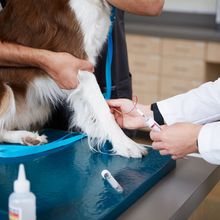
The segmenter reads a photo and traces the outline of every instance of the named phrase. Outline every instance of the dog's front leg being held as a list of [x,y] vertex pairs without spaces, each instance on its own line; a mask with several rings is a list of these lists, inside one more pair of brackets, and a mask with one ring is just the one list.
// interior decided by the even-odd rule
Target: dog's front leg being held
[[106,102],[101,92],[95,77],[93,74],[84,71],[80,71],[78,76],[80,83],[77,89],[76,89],[69,95],[68,100],[71,107],[74,111],[74,115],[72,116],[71,123],[70,127],[77,126],[84,132],[88,135],[89,144],[90,148],[100,151],[102,146],[108,139],[112,144],[114,154],[129,157],[139,158],[146,154],[146,150],[143,146],[136,143],[126,136],[121,129],[117,124],[114,119]]

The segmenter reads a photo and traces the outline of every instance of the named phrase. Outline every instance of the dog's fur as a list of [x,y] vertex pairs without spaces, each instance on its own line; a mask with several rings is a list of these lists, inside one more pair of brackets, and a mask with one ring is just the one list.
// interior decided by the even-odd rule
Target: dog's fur
[[[45,72],[40,69],[31,67],[27,68],[18,67],[14,68],[6,68],[1,67],[0,73],[0,141],[30,145],[36,145],[46,143],[46,137],[26,130],[38,129],[43,126],[50,116],[52,107],[60,101],[67,99],[70,109],[74,110],[74,114],[70,120],[70,128],[77,126],[88,135],[89,144],[91,148],[100,150],[100,146],[108,139],[113,145],[113,152],[118,155],[129,157],[140,157],[147,152],[145,149],[128,138],[116,124],[102,95],[94,75],[83,71],[79,71],[78,76],[80,83],[77,89],[71,91],[61,90],[53,80]],[[13,42],[24,45],[36,48],[41,48],[59,52],[67,52],[79,58],[86,59],[95,65],[97,57],[106,39],[110,25],[110,7],[105,0],[55,0],[51,1],[47,0],[8,0],[6,7],[0,13],[0,40],[9,42]]]

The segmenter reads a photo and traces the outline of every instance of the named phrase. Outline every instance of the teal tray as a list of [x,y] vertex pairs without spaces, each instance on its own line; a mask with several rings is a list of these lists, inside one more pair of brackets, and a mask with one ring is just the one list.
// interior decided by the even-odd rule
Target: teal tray
[[[8,198],[13,189],[13,182],[17,177],[18,167],[19,163],[24,163],[27,177],[31,182],[31,189],[37,198],[37,219],[40,220],[96,220],[103,219],[107,220],[116,218],[146,192],[151,188],[174,168],[176,164],[169,156],[162,156],[156,151],[149,148],[149,154],[145,157],[141,159],[129,159],[118,156],[113,156],[106,154],[95,153],[90,151],[87,143],[87,139],[83,139],[73,144],[61,148],[30,156],[7,159],[0,159],[0,220],[8,219]],[[107,182],[102,179],[101,171],[105,169],[109,170],[123,188],[124,192],[120,194],[111,187]],[[64,136],[67,132],[58,131],[48,132],[51,140]]]

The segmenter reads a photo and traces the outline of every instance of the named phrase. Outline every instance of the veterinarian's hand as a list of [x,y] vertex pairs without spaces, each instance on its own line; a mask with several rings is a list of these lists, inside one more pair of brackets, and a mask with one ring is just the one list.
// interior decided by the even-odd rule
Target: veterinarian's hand
[[162,130],[159,132],[151,131],[150,136],[153,141],[152,147],[156,150],[159,150],[161,155],[172,155],[172,159],[177,159],[182,158],[188,154],[198,152],[197,141],[196,141],[198,137],[200,130],[202,127],[202,125],[197,125],[190,123],[176,123],[176,124],[169,126],[162,126]]
[[[120,127],[128,129],[136,129],[144,127],[146,127],[143,117],[142,117],[137,113],[134,102],[128,99],[114,99],[107,101],[112,113],[114,116],[116,121],[119,125]],[[148,106],[140,104],[136,104],[136,107],[142,111],[144,113],[149,116],[153,116],[153,112],[150,110],[150,106]]]
[[68,89],[73,89],[77,87],[79,82],[78,83],[77,75],[79,70],[87,71],[90,72],[94,72],[94,68],[92,64],[87,61],[79,59],[75,57],[68,53],[62,52],[51,52],[47,58],[45,62],[44,69],[55,81],[60,88],[70,90]]

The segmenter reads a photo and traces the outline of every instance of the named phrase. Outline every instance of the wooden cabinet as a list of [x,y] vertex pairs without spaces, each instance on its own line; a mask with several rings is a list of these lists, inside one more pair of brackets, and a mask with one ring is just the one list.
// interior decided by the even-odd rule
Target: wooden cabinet
[[204,81],[205,77],[205,64],[203,60],[193,60],[180,58],[170,57],[164,57],[162,60],[162,67],[161,74],[164,76],[171,76],[175,78],[181,78],[185,79],[192,80]]
[[129,53],[138,54],[160,54],[161,52],[161,39],[157,37],[152,37],[136,35],[131,35],[129,34],[125,36],[128,43],[128,47]]
[[186,92],[193,88],[197,87],[205,81],[205,73],[206,69],[205,64],[205,52],[206,44],[205,42],[188,40],[176,39],[169,39],[165,38],[162,42],[162,62],[161,75],[159,95],[160,99],[163,99]]
[[[129,34],[127,36],[128,51],[130,68],[133,76],[133,94],[138,96],[139,102],[149,104],[158,100],[165,99],[188,91],[199,86],[206,81],[215,80],[220,76],[220,43],[212,42],[205,42],[189,40],[163,38],[133,35]],[[188,220],[219,219],[219,208],[220,184],[213,191],[205,200],[199,208],[193,214]]]
[[166,76],[162,76],[160,82],[160,91],[159,89],[160,95],[160,99],[164,99],[183,93],[189,91],[190,89],[198,87],[201,83],[201,81],[192,80],[186,79],[184,79],[180,77],[174,77]]
[[207,45],[207,50],[206,61],[212,63],[220,63],[220,43],[216,43],[210,42]]
[[167,38],[163,39],[163,45],[162,50],[163,56],[168,57],[177,57],[188,58],[204,60],[205,56],[205,43],[200,41],[183,40],[175,39],[165,39]]
[[158,85],[159,75],[155,74],[146,74],[138,72],[137,73],[139,74],[133,74],[133,95],[137,96],[138,97],[138,101],[142,103],[150,103],[156,101],[158,98]]
[[129,55],[129,60],[130,68],[135,72],[142,72],[144,75],[144,73],[159,74],[160,70],[161,57],[159,55],[149,54],[142,54],[144,55],[131,53]]
[[[220,44],[216,43],[191,40],[142,36],[130,34],[126,35],[127,40],[129,61],[130,68],[133,78],[133,94],[138,96],[140,101],[147,104],[176,95],[186,92],[189,90],[197,87],[209,79],[218,78],[219,74],[208,73],[211,70],[220,71]],[[210,66],[209,63],[215,63],[215,66]],[[219,66],[216,66],[217,62]]]
[[149,103],[154,102],[158,100],[158,96],[159,76],[161,64],[161,39],[154,37],[149,37],[134,35],[127,35],[128,54],[129,60],[130,70],[132,74],[133,90],[133,95],[137,96],[139,101],[145,103]]

